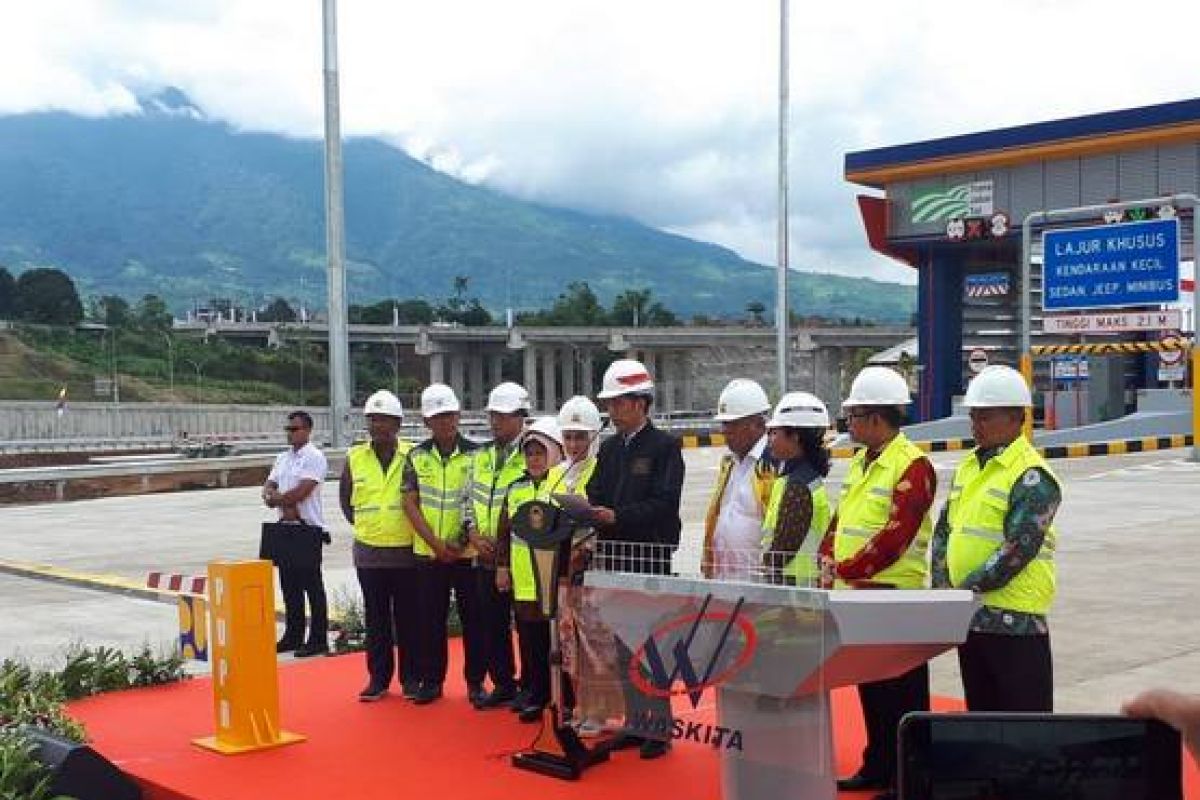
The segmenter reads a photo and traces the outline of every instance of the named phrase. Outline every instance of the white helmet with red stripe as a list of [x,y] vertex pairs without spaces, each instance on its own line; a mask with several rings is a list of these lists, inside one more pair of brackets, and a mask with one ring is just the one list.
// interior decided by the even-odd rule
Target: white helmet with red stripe
[[624,395],[653,395],[654,383],[651,374],[642,362],[630,359],[619,359],[610,365],[603,376],[602,389],[597,396],[601,401]]

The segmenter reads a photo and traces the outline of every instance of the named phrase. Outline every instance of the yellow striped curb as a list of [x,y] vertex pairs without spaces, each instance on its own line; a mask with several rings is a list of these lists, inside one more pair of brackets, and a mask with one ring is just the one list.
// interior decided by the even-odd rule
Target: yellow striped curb
[[[173,605],[177,605],[179,597],[190,593],[167,589],[150,588],[142,582],[124,576],[98,573],[90,573],[46,564],[0,559],[0,573],[92,590],[118,594]],[[342,614],[330,608],[328,616],[331,622],[342,622]],[[283,610],[280,606],[276,612],[277,619],[283,621]]]
[[[1054,459],[1114,455],[1189,447],[1193,445],[1193,436],[1189,434],[1163,435],[1111,441],[1036,447],[1037,451],[1046,459]],[[917,447],[926,452],[945,452],[969,450],[974,447],[974,441],[969,438],[913,442]],[[720,434],[685,434],[681,439],[685,448],[724,445],[724,436]],[[852,458],[860,447],[832,447],[831,454],[833,458]]]
[[45,564],[0,559],[0,573],[52,582],[82,588],[102,591],[162,602],[174,604],[181,593],[164,589],[155,589],[146,586],[144,582],[118,575],[91,573]]

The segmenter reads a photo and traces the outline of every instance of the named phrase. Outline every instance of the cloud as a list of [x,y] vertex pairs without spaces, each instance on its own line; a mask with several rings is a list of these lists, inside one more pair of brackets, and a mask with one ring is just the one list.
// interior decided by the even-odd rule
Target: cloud
[[[734,4],[725,0],[449,0],[440,4],[343,0],[338,11],[343,133],[382,136],[445,171],[528,199],[634,218],[665,229],[723,244],[754,260],[775,263],[779,4],[773,0]],[[793,266],[912,281],[914,272],[869,251],[842,165],[845,152],[1183,98],[1195,94],[1191,56],[1200,11],[1194,3],[1164,2],[1155,7],[1153,23],[1133,21],[1129,5],[1112,0],[1020,0],[984,7],[943,0],[809,4],[791,1],[790,212]],[[0,113],[60,108],[87,114],[132,113],[138,92],[174,84],[212,116],[245,129],[318,137],[322,132],[321,4],[278,0],[44,0],[7,8],[0,49]]]

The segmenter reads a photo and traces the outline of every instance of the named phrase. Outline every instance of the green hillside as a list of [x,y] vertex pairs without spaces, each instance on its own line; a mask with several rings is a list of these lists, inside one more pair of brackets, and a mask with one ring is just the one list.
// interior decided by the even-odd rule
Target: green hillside
[[[59,266],[71,274],[83,293],[160,294],[177,310],[216,296],[256,302],[274,296],[315,301],[324,294],[323,162],[321,142],[238,132],[225,124],[163,114],[87,119],[59,112],[0,117],[0,262],[17,272],[29,266]],[[445,176],[378,140],[350,139],[344,150],[350,302],[363,304],[385,297],[446,298],[456,275],[470,277],[470,294],[497,311],[510,299],[518,309],[546,307],[570,281],[586,280],[605,303],[627,288],[645,288],[679,315],[743,316],[750,301],[773,307],[774,273],[724,248],[661,232],[628,219],[592,215],[522,201]],[[907,322],[915,306],[915,288],[861,279],[797,272],[792,281],[792,308],[797,314]]]

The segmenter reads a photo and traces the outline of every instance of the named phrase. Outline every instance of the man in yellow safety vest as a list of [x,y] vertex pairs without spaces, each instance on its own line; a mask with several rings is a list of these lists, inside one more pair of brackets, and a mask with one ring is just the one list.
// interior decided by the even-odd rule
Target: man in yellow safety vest
[[933,587],[972,589],[983,603],[973,619],[968,636],[958,652],[967,705],[970,711],[1025,712],[1053,711],[1053,671],[1047,617],[1055,596],[1057,535],[1053,523],[1061,498],[1061,483],[1022,432],[1024,417],[1033,400],[1022,374],[1008,366],[988,366],[971,381],[965,398],[976,448],[960,463],[932,540]]
[[[853,382],[849,397],[841,403],[849,418],[849,433],[862,446],[851,462],[843,484],[839,504],[821,551],[838,587],[858,589],[925,589],[928,575],[927,554],[932,528],[929,512],[936,490],[936,476],[929,459],[899,430],[910,398],[907,381],[894,370],[872,365],[862,370]],[[867,732],[867,744],[858,773],[837,783],[840,790],[882,789],[876,800],[895,797],[897,729],[903,714],[930,709],[928,667],[924,664],[899,676],[857,686]]]

